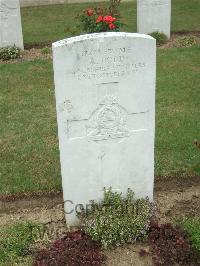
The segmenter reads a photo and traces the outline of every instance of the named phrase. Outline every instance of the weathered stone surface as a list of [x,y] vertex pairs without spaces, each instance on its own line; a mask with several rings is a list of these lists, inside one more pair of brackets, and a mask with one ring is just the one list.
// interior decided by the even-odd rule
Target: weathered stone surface
[[138,32],[140,33],[149,34],[156,31],[163,33],[169,38],[170,38],[170,34],[171,14],[171,0],[137,0],[137,22]]
[[18,47],[23,50],[24,49],[23,42],[22,30],[21,21],[20,9],[19,0],[0,0],[0,47],[12,46],[14,45]]
[[[153,196],[154,170],[154,150],[155,104],[156,53],[156,46],[155,39],[147,35],[128,33],[100,33],[79,36],[60,41],[53,44],[53,56],[58,128],[61,166],[65,208],[67,213],[74,209],[77,204],[87,204],[91,200],[98,200],[102,198],[104,187],[112,187],[113,191],[125,193],[129,187],[135,191],[137,197],[149,196],[151,200]],[[69,226],[77,223],[74,212],[66,215]]]

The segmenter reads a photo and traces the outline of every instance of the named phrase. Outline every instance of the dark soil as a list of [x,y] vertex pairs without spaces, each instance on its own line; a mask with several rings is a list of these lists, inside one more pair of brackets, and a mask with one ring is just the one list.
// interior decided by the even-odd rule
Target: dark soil
[[173,33],[170,35],[175,36],[188,36],[192,35],[196,36],[200,36],[200,31],[179,31],[175,32],[171,32]]
[[181,177],[177,176],[171,177],[155,177],[155,179],[154,192],[169,191],[180,191],[180,192],[192,187],[200,185],[200,176],[194,175],[190,175],[192,176],[185,176]]
[[191,199],[192,200],[182,200],[181,204],[176,203],[172,208],[167,214],[168,216],[172,216],[171,215],[175,217],[188,216],[186,217],[195,218],[200,217],[200,197],[197,195],[193,195]]
[[175,178],[156,178],[155,183],[155,201],[158,207],[158,215],[161,221],[171,221],[176,218],[185,217],[200,217],[200,204],[199,206],[200,198],[200,176],[187,176],[189,177]]
[[[161,217],[170,218],[181,215],[187,215],[198,216],[200,213],[200,205],[197,203],[200,202],[200,176],[189,176],[187,177],[168,177],[164,178],[158,177],[155,178],[155,186],[154,190],[155,198]],[[1,220],[3,215],[11,215],[9,214],[15,215],[18,213],[26,211],[27,212],[33,211],[38,208],[47,210],[51,210],[59,205],[59,209],[63,207],[62,192],[42,192],[22,194],[10,195],[0,195],[0,226],[1,224]]]
[[52,45],[52,42],[48,41],[50,42],[45,42],[35,43],[25,44],[24,47],[25,50],[30,50],[34,48],[35,49],[41,49],[45,47],[49,47],[49,49]]

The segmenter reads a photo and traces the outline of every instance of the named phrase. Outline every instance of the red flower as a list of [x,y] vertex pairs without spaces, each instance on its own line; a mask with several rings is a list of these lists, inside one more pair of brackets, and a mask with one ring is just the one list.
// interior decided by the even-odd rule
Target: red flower
[[110,23],[109,26],[110,30],[111,29],[117,28],[115,27],[117,26],[112,23]]
[[111,16],[105,16],[103,19],[103,21],[109,24],[114,22],[115,20],[116,22],[116,18],[115,18]]
[[99,16],[96,20],[96,23],[98,23],[102,21],[103,21],[103,16]]
[[87,9],[86,13],[87,13],[88,16],[92,16],[94,13],[93,9]]

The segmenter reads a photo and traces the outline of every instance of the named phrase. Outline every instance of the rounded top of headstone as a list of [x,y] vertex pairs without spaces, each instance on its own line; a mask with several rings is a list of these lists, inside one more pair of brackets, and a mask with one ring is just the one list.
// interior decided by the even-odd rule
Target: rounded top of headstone
[[112,38],[120,38],[118,37],[127,38],[138,38],[147,39],[155,41],[155,39],[149,35],[136,33],[118,32],[100,32],[102,33],[98,33],[86,34],[68,38],[55,42],[52,44],[53,48],[64,46],[68,44],[76,43],[77,42],[81,42],[87,40],[97,39]]

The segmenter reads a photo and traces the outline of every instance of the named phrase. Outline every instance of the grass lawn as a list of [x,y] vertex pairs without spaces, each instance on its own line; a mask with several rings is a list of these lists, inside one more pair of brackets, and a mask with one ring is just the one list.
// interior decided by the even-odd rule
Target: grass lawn
[[200,163],[200,153],[194,145],[192,145],[193,140],[199,138],[200,126],[199,115],[200,117],[200,111],[199,107],[200,103],[200,98],[199,94],[200,88],[200,62],[199,57],[200,47],[195,47],[197,48],[164,49],[158,50],[157,57],[157,99],[156,103],[157,110],[156,115],[157,119],[156,128],[156,174],[162,176],[180,174],[186,173],[189,165],[195,163]]
[[[96,4],[87,3],[85,4],[75,4],[59,5],[55,5],[32,7],[26,7],[22,8],[22,18],[24,38],[25,44],[40,42],[49,42],[58,40],[73,35],[78,34],[81,32],[76,30],[74,33],[70,33],[69,28],[73,31],[76,29],[77,23],[75,18],[77,14],[86,8],[99,5],[100,4]],[[200,31],[199,15],[200,13],[200,0],[172,0],[172,31]],[[120,7],[122,19],[124,20],[122,21],[128,25],[123,29],[126,31],[135,32],[137,27],[136,22],[136,0],[135,1],[122,3]]]
[[60,189],[60,175],[58,151],[55,107],[53,81],[53,73],[51,61],[33,61],[20,64],[6,65],[0,65],[0,84],[4,84],[1,87],[1,103],[0,112],[3,119],[3,123],[0,129],[0,136],[3,136],[1,144],[1,166],[0,193],[24,191]]
[[180,222],[181,227],[187,232],[192,242],[194,247],[198,250],[200,251],[200,219],[197,219],[187,218],[181,221]]
[[[0,194],[34,191],[38,191],[57,190],[61,188],[60,168],[58,146],[55,105],[52,64],[50,60],[37,60],[14,64],[0,65],[0,82],[1,86],[0,97],[0,104],[1,122],[0,133],[1,139],[0,146]],[[157,78],[157,102],[156,145],[156,166],[155,164],[156,175],[163,176],[187,174],[188,165],[195,161],[199,158],[199,152],[192,143],[194,139],[199,137],[200,127],[199,118],[200,114],[199,105],[200,78],[199,51],[198,47],[186,48],[158,49]]]
[[31,265],[32,260],[31,256],[26,256],[29,245],[33,243],[34,241],[32,234],[32,231],[34,227],[35,226],[27,222],[22,222],[14,225],[4,226],[6,227],[0,227],[0,236],[1,234],[0,243],[0,264],[1,266],[12,265],[19,265],[24,266]]

